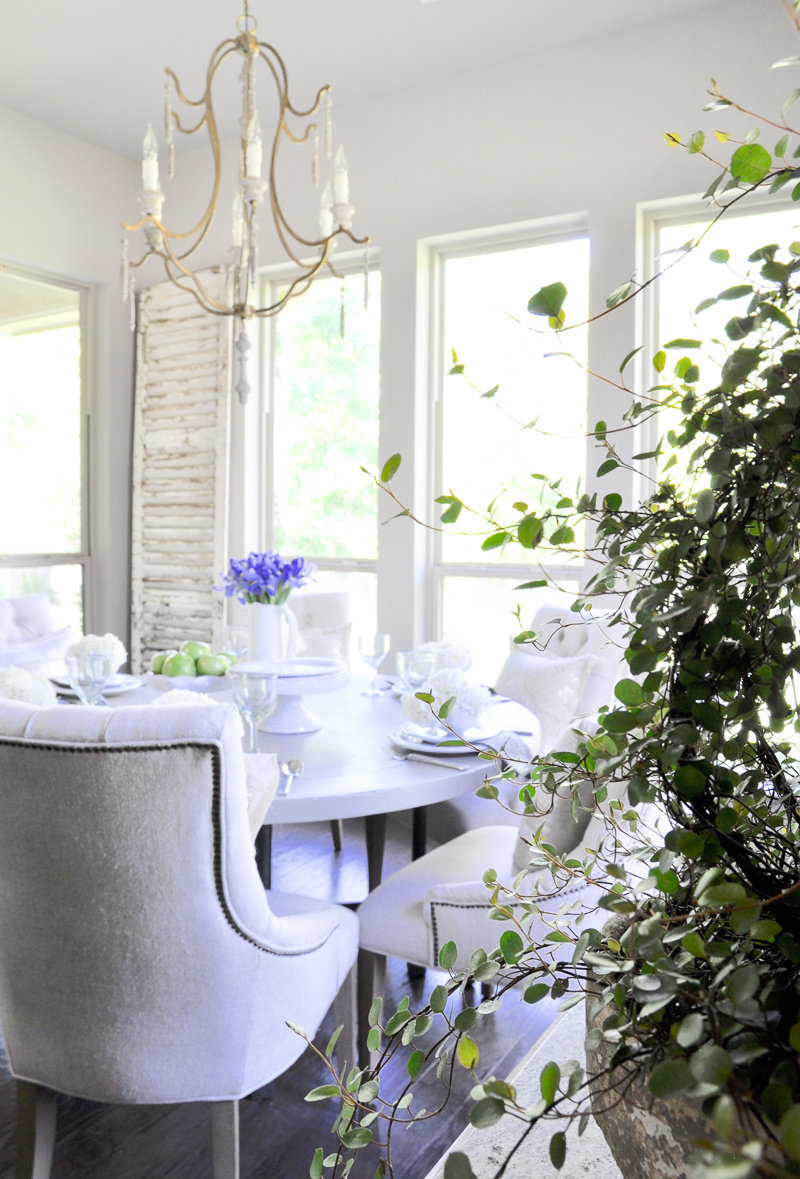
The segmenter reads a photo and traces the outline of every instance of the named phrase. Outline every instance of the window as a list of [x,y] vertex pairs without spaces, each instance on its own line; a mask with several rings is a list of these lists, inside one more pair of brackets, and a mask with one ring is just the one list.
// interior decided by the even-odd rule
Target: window
[[[732,300],[725,299],[697,313],[696,308],[701,300],[747,282],[748,271],[760,269],[761,263],[748,263],[748,256],[759,247],[772,243],[787,244],[800,236],[800,215],[796,208],[761,206],[742,213],[733,210],[713,225],[697,249],[670,266],[683,244],[698,238],[712,218],[709,212],[668,216],[656,214],[649,218],[652,273],[660,269],[664,272],[655,285],[652,302],[653,350],[674,339],[698,339],[704,343],[701,351],[692,351],[691,358],[700,368],[702,387],[711,388],[718,381],[726,347],[731,347],[724,328],[732,317],[746,314],[748,296]],[[652,427],[650,450],[680,418],[678,410],[661,412]],[[686,458],[680,457],[670,477],[687,480]],[[679,349],[667,351],[667,374],[686,353]],[[704,471],[692,474],[692,487],[697,491],[708,477]],[[728,263],[711,261],[710,254],[720,250],[728,250]],[[664,462],[673,454],[667,445]]]
[[79,634],[83,628],[84,572],[88,561],[85,490],[85,441],[82,382],[82,294],[79,289],[4,267],[0,273],[0,500],[6,507],[0,515],[0,598],[42,591],[50,594],[58,626],[71,624]]
[[[273,322],[271,423],[269,427],[265,468],[268,510],[266,543],[286,555],[303,555],[318,563],[315,587],[351,590],[355,630],[375,631],[377,615],[377,574],[378,510],[377,490],[361,468],[375,469],[378,457],[380,314],[380,271],[348,271],[336,264],[343,278],[320,276],[305,294],[292,300]],[[281,289],[280,278],[272,281],[275,296]]]
[[[570,322],[581,323],[588,315],[589,243],[585,236],[560,236],[439,253],[437,312],[441,324],[435,414],[435,495],[453,493],[480,513],[500,493],[495,511],[500,520],[520,517],[512,505],[521,501],[536,509],[548,504],[548,494],[532,475],[562,476],[561,490],[572,497],[584,485],[586,464],[587,330],[580,327],[557,342],[543,320],[527,315],[527,301],[540,287],[561,280],[569,290],[565,310]],[[519,631],[512,614],[519,603],[526,624],[540,601],[556,601],[579,590],[583,564],[567,563],[558,551],[542,552],[542,565],[528,561],[519,546],[481,552],[485,529],[478,518],[463,511],[456,527],[466,534],[434,534],[432,611],[442,638],[466,643],[472,649],[477,675],[492,683],[505,656],[507,637]],[[548,576],[551,588],[514,593],[517,583]],[[448,376],[454,350],[478,393],[459,376]],[[569,349],[574,358],[546,354]]]

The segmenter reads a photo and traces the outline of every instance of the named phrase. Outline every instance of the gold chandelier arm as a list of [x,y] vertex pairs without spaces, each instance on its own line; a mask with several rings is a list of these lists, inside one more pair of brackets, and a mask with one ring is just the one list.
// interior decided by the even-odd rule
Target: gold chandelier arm
[[[198,276],[183,265],[179,257],[175,256],[169,248],[169,244],[165,243],[165,252],[158,252],[164,260],[167,273],[170,280],[179,285],[175,277],[170,270],[171,264],[194,284],[202,299],[197,296],[199,302],[205,300],[205,308],[224,314],[237,314],[237,308],[232,309],[210,296]],[[194,293],[191,289],[181,285],[181,289]]]
[[301,145],[307,142],[311,133],[318,130],[317,123],[312,123],[307,125],[305,133],[301,136],[296,136],[284,121],[283,129],[290,140],[296,144]]
[[[299,118],[307,118],[317,113],[323,98],[331,89],[329,84],[320,89],[312,106],[306,110],[296,109],[289,100],[288,91],[288,76],[284,61],[276,49],[268,43],[259,41],[259,47],[261,51],[261,56],[269,64],[280,90],[286,108],[290,113]],[[274,57],[280,71],[280,80],[273,64],[270,54]]]

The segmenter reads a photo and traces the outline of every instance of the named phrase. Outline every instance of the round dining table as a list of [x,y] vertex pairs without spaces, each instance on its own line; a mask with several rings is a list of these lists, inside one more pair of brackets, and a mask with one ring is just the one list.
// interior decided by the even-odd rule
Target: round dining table
[[[313,709],[322,725],[315,733],[292,735],[259,732],[258,750],[276,753],[280,765],[295,757],[303,762],[303,771],[294,778],[287,796],[275,795],[264,819],[265,828],[280,824],[330,820],[336,841],[336,824],[345,818],[365,818],[369,890],[381,881],[387,814],[411,809],[413,817],[412,854],[415,859],[425,852],[425,815],[427,806],[478,790],[487,773],[496,773],[495,765],[465,747],[449,754],[434,754],[434,764],[404,758],[407,751],[394,744],[389,735],[405,723],[401,702],[389,690],[375,697],[363,695],[368,678],[353,675],[343,689],[313,698]],[[492,731],[524,733],[533,753],[539,744],[540,728],[535,715],[518,703],[503,699],[491,704],[485,717]],[[262,877],[267,874],[270,832],[262,828],[258,856]],[[420,746],[419,753],[428,756],[433,750]]]
[[[389,736],[405,723],[402,705],[389,686],[380,696],[366,696],[367,677],[352,675],[340,690],[314,696],[313,709],[322,724],[317,732],[291,735],[258,731],[258,751],[276,753],[279,766],[295,758],[303,762],[303,771],[296,775],[286,796],[274,796],[256,842],[256,857],[264,885],[269,888],[271,873],[271,837],[273,825],[330,821],[335,843],[340,836],[342,819],[360,817],[365,819],[369,891],[381,881],[387,814],[410,809],[413,816],[412,855],[416,859],[425,852],[425,819],[427,806],[476,791],[488,773],[496,773],[495,761],[487,761],[465,747],[450,754],[434,754],[432,763],[405,759],[407,751],[394,744]],[[528,708],[502,697],[492,702],[485,717],[492,731],[524,734],[532,753],[537,750],[541,726]],[[140,689],[107,701],[116,705],[150,703],[161,693],[146,683]],[[212,697],[220,702],[231,702],[231,693],[223,690]],[[420,747],[419,752],[427,756],[431,748]]]

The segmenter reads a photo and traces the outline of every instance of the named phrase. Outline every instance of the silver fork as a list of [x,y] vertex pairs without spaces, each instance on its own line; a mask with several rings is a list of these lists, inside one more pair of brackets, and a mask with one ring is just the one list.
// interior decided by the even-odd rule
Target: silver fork
[[405,761],[408,760],[449,769],[460,772],[466,771],[469,767],[451,761],[444,758],[438,758],[410,752],[392,753],[392,759]]

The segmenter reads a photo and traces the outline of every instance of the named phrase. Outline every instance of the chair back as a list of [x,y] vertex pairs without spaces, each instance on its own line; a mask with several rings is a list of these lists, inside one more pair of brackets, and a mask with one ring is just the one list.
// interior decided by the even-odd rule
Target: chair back
[[298,626],[298,655],[340,659],[350,667],[350,646],[352,626],[352,594],[348,591],[342,590],[320,591],[307,591],[303,590],[291,595],[286,603],[295,615]]
[[624,670],[624,627],[610,628],[608,624],[612,616],[608,614],[587,615],[574,613],[562,605],[544,604],[537,609],[530,628],[538,633],[537,648],[546,658],[555,659],[572,658],[589,655],[595,658],[575,710],[575,716],[587,716],[595,713],[605,704],[611,703],[614,687]]
[[18,665],[33,669],[48,670],[51,663],[63,659],[72,635],[71,627],[57,630],[48,593],[41,592],[23,596],[0,599],[0,666]]
[[64,1092],[100,1101],[133,1102],[217,1100],[241,1093],[257,979],[268,955],[252,952],[281,920],[271,915],[256,869],[249,835],[240,721],[233,707],[39,708],[0,700],[0,1023],[13,1075]]

